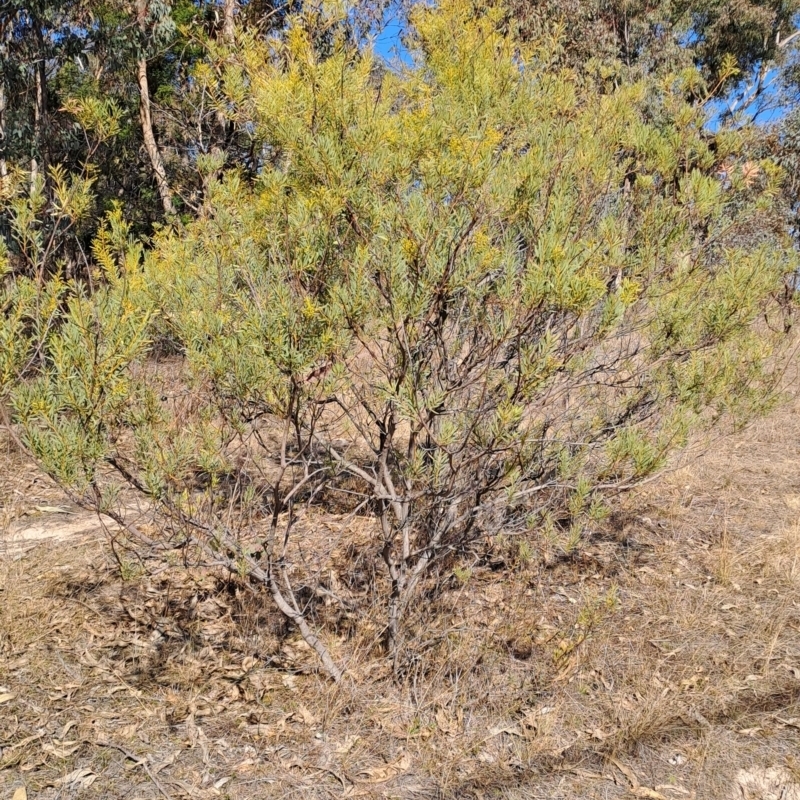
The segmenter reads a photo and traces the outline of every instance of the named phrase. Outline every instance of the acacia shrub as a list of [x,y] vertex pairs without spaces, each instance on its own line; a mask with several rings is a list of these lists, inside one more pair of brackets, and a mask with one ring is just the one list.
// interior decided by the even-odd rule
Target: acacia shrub
[[[15,391],[16,412],[37,459],[80,498],[116,515],[138,547],[179,547],[202,562],[237,571],[264,587],[319,655],[329,675],[342,675],[313,620],[323,558],[303,510],[338,491],[352,500],[351,511],[374,517],[375,550],[388,572],[386,640],[396,659],[403,653],[403,618],[432,564],[463,555],[480,539],[501,533],[563,533],[562,547],[576,547],[587,524],[605,514],[608,494],[632,485],[659,469],[692,430],[730,416],[743,421],[773,397],[772,357],[780,338],[766,322],[782,311],[776,298],[797,261],[783,232],[763,222],[780,187],[781,172],[769,161],[737,166],[741,134],[707,132],[702,109],[686,105],[679,78],[627,85],[609,94],[575,71],[557,67],[558,41],[518,42],[503,30],[501,9],[445,0],[435,8],[417,7],[412,16],[414,65],[389,72],[338,32],[335,19],[308,13],[291,17],[284,32],[264,42],[243,33],[228,58],[218,104],[251,133],[267,164],[253,185],[232,171],[210,186],[205,216],[184,227],[162,231],[141,260],[117,216],[94,247],[106,286],[92,297],[76,285],[64,324],[49,337],[49,363],[37,380]],[[188,402],[163,402],[147,360],[149,347],[132,320],[138,313],[152,343],[166,336],[179,349]],[[145,494],[159,515],[159,534],[145,535],[131,523],[118,499],[127,491]],[[325,56],[315,49],[324,28]],[[120,342],[118,320],[130,327]]]

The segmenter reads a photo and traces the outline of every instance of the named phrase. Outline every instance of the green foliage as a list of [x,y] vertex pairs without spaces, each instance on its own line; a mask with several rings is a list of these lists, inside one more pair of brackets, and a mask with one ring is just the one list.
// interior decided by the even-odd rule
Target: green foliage
[[95,480],[96,467],[108,450],[107,436],[127,407],[130,391],[129,366],[144,349],[147,318],[129,303],[125,290],[99,289],[89,300],[77,286],[71,291],[56,334],[49,336],[39,377],[19,387],[13,396],[17,417],[24,427],[28,444],[48,473],[77,492],[84,492]]
[[[446,0],[435,9],[419,6],[412,15],[414,67],[392,73],[350,43],[337,13],[297,14],[268,42],[243,32],[216,88],[217,101],[266,156],[254,182],[233,170],[208,182],[203,214],[183,227],[161,230],[144,255],[116,210],[95,242],[97,288],[58,285],[67,300],[56,324],[48,326],[36,377],[13,392],[28,444],[49,472],[76,490],[107,496],[105,484],[126,483],[149,495],[206,555],[263,580],[283,610],[301,626],[300,608],[287,597],[286,554],[297,503],[343,487],[372,513],[389,577],[389,641],[398,647],[403,612],[432,561],[467,549],[480,538],[533,525],[568,530],[565,548],[578,546],[585,523],[603,518],[605,491],[631,485],[658,470],[692,430],[732,414],[741,421],[762,408],[774,392],[770,369],[779,339],[761,320],[772,313],[785,278],[799,266],[784,233],[759,225],[761,209],[780,187],[781,172],[765,160],[758,183],[732,180],[720,160],[737,157],[737,139],[707,134],[702,108],[689,105],[673,76],[607,90],[574,69],[554,68],[559,44],[546,36],[523,45],[505,32],[500,9]],[[178,408],[160,400],[151,372],[140,365],[149,340],[179,353],[190,403]],[[23,323],[13,313],[5,337],[15,339]],[[104,460],[116,468],[116,478],[100,469]],[[20,369],[17,355],[3,374]],[[254,530],[262,541],[252,557]]]

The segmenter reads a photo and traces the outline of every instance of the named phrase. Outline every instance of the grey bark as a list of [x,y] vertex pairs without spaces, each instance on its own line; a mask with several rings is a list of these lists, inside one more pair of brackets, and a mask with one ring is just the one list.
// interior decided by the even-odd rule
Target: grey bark
[[175,211],[172,198],[172,193],[169,186],[162,156],[155,138],[151,113],[151,106],[147,73],[147,61],[142,57],[137,64],[137,79],[140,96],[140,118],[145,146],[152,168],[164,212],[168,215],[172,215]]
[[[163,158],[155,137],[152,119],[151,104],[147,74],[147,61],[143,51],[137,62],[137,81],[140,98],[139,109],[144,143],[151,165],[164,212],[169,216],[175,213],[171,191],[167,178]],[[137,19],[142,39],[141,47],[144,48],[147,32],[147,0],[137,0],[136,8],[137,14]]]

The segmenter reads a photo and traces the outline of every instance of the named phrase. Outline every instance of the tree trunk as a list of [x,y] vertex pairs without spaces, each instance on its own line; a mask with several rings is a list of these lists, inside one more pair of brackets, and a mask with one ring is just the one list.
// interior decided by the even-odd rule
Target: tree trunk
[[0,76],[0,181],[1,183],[0,188],[5,189],[5,185],[8,175],[8,169],[6,157],[6,144],[5,115],[7,104],[4,80]]
[[[2,188],[4,191],[8,175],[6,123],[7,100],[5,80],[7,78],[3,72],[0,76],[0,180],[2,180]],[[7,20],[3,20],[0,24],[0,58],[5,62],[7,57],[8,43],[10,32],[13,26]]]
[[403,592],[399,580],[392,578],[391,589],[388,606],[387,649],[393,660],[393,667],[396,675],[398,669],[401,641],[401,623]]
[[237,0],[224,0],[223,16],[222,39],[228,45],[234,44],[235,30],[235,13],[237,5]]
[[175,214],[171,191],[167,179],[166,172],[162,156],[155,138],[152,120],[145,48],[147,39],[148,0],[136,0],[136,15],[141,37],[140,47],[142,48],[137,63],[137,79],[140,97],[139,110],[144,142],[154,175],[164,212],[167,216]]
[[174,208],[171,191],[167,179],[163,159],[155,138],[152,122],[146,59],[140,58],[137,64],[137,75],[140,97],[140,118],[145,146],[150,160],[164,212],[168,215],[174,214]]
[[[40,26],[37,24],[35,29],[38,46],[37,58],[34,67],[35,92],[33,138],[33,152],[31,156],[30,171],[31,191],[36,184],[41,166],[46,168],[46,160],[44,156],[44,147],[46,139],[46,110],[47,100],[44,44]],[[41,155],[41,165],[39,157]]]

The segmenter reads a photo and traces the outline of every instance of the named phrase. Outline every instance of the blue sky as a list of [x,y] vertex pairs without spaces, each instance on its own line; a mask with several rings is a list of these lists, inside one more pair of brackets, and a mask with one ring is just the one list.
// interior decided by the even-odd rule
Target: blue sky
[[390,7],[387,11],[380,29],[374,39],[375,52],[386,61],[390,63],[400,62],[406,64],[411,64],[411,55],[401,43],[401,36],[403,31],[404,23],[398,12]]

